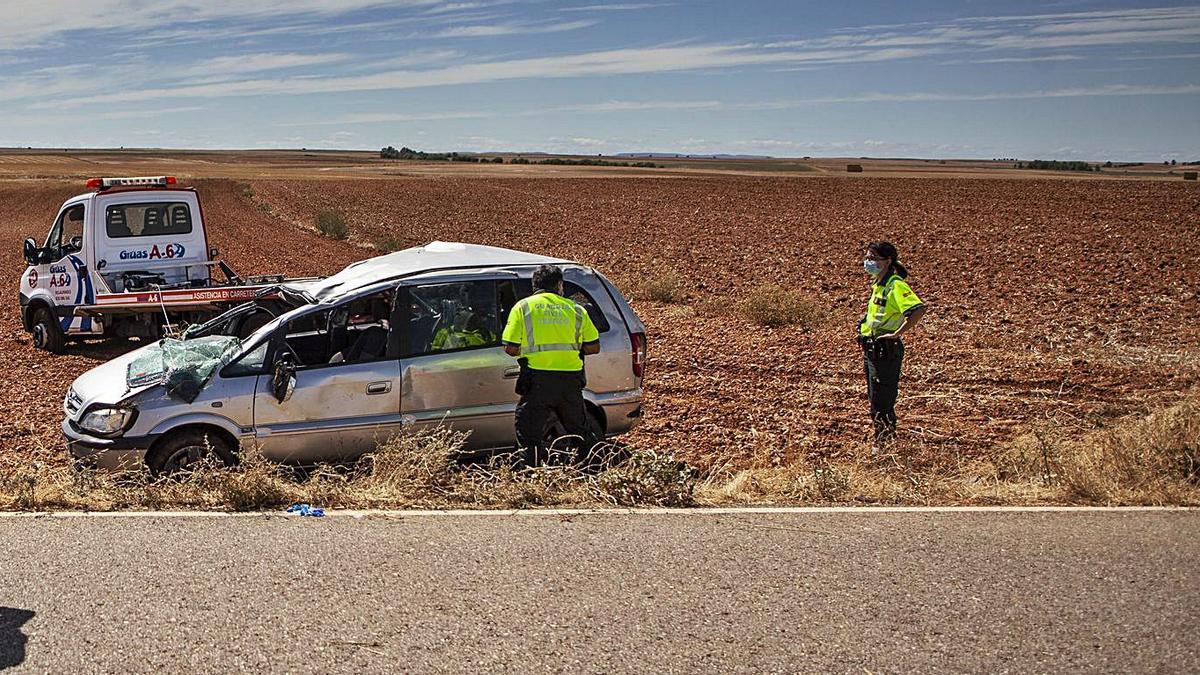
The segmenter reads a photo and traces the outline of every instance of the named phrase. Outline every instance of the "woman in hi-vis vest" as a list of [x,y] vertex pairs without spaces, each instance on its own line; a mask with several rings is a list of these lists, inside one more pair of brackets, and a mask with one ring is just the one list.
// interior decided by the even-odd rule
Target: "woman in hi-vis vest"
[[908,272],[898,259],[897,248],[889,242],[879,241],[868,245],[863,262],[864,270],[871,278],[871,294],[864,317],[860,323],[858,339],[863,351],[867,389],[874,432],[873,453],[879,453],[895,434],[897,419],[895,409],[904,351],[902,335],[919,324],[927,309],[907,282]]

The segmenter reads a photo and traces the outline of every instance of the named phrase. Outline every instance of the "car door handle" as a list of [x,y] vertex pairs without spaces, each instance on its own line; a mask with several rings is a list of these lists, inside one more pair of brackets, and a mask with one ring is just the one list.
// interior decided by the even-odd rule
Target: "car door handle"
[[520,373],[520,366],[514,366],[505,369],[502,376],[506,379],[511,379],[519,377]]
[[366,390],[368,395],[382,394],[390,392],[392,386],[390,381],[382,381],[380,382],[374,382],[367,385]]

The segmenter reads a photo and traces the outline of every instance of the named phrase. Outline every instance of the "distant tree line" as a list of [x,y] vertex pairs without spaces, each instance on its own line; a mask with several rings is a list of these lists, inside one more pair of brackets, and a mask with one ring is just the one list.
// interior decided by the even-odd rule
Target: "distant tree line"
[[502,163],[502,158],[498,157],[489,159],[475,155],[466,155],[455,152],[447,153],[429,153],[404,147],[398,150],[390,145],[380,150],[380,157],[384,159],[414,160],[425,161],[447,161],[479,163],[484,162]]
[[521,157],[510,160],[511,164],[559,165],[568,166],[603,166],[649,168],[660,168],[664,166],[651,162],[634,162],[616,161],[588,158],[575,159],[569,158],[552,158],[533,160]]
[[[430,161],[443,161],[477,163],[490,163],[499,164],[504,163],[504,158],[499,156],[489,157],[454,152],[446,153],[429,153],[404,147],[398,150],[391,146],[380,149],[380,157],[384,159]],[[509,159],[510,164],[564,165],[573,166],[606,166],[648,168],[661,168],[661,166],[652,162],[635,162],[613,161],[589,158],[576,159],[556,158],[533,160],[521,157]]]
[[1070,171],[1080,171],[1085,172],[1100,171],[1100,167],[1083,161],[1034,160],[1027,162],[1019,162],[1016,168],[1023,169],[1049,170]]

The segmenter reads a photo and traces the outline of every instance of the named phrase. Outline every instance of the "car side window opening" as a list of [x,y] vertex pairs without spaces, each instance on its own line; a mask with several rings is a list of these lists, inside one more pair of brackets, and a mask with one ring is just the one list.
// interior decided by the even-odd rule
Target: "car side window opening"
[[269,340],[263,340],[257,347],[245,353],[230,364],[223,372],[223,376],[234,376],[266,373],[266,359],[270,342]]
[[82,249],[85,208],[81,203],[63,211],[50,233],[46,242],[46,248],[54,252],[56,258],[72,253],[79,253]]
[[416,355],[499,346],[501,320],[516,301],[515,290],[512,281],[479,280],[415,286],[410,289],[409,326],[409,355]]
[[329,354],[328,363],[359,363],[380,360],[386,358],[395,358],[397,350],[393,339],[392,320],[395,292],[390,289],[345,303],[333,309],[329,322]]
[[599,333],[605,333],[611,328],[601,308],[583,288],[571,281],[564,281],[564,296],[584,307]]
[[189,205],[180,201],[170,203],[122,204],[107,206],[105,215],[106,233],[109,238],[118,238],[188,234],[192,232],[192,218]]
[[329,358],[329,342],[328,325],[332,309],[303,315],[286,322],[280,329],[283,335],[282,350],[291,355],[297,368],[309,367],[327,363]]

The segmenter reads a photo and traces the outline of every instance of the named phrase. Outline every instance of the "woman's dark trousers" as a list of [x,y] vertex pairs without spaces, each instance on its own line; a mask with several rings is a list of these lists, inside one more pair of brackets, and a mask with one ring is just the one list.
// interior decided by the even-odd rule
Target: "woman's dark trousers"
[[891,439],[895,433],[897,422],[895,407],[898,395],[898,386],[904,353],[904,345],[898,340],[877,340],[864,345],[864,369],[867,381],[867,390],[874,429],[874,438],[877,443],[882,443]]

